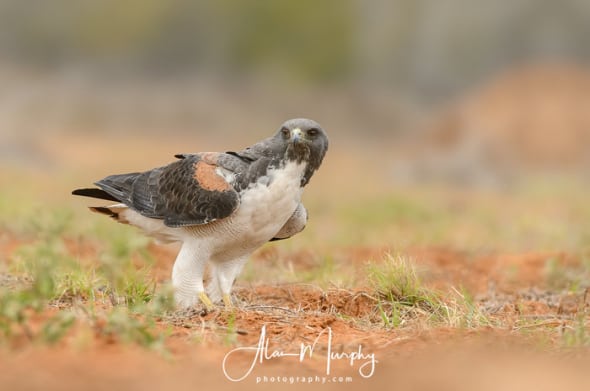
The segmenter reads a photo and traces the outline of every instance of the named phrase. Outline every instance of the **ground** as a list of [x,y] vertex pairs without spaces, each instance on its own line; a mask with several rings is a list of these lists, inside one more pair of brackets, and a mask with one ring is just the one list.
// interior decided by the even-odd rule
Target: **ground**
[[267,244],[255,253],[234,287],[235,310],[175,310],[170,300],[169,277],[177,246],[155,244],[134,229],[86,211],[90,201],[69,197],[69,191],[112,173],[151,167],[167,162],[173,153],[186,152],[182,146],[160,140],[125,149],[132,141],[119,139],[116,146],[87,138],[59,143],[47,139],[45,153],[55,162],[49,167],[3,167],[0,204],[0,383],[11,389],[192,389],[213,386],[253,389],[285,382],[308,386],[326,381],[322,388],[331,389],[386,384],[396,388],[433,389],[543,389],[555,385],[581,388],[590,381],[583,369],[587,363],[590,260],[590,213],[586,185],[564,180],[549,183],[533,180],[509,190],[442,189],[423,186],[399,187],[387,177],[387,157],[376,167],[375,156],[387,156],[385,150],[358,153],[334,143],[320,172],[312,179],[304,198],[311,217],[305,231],[290,240]]

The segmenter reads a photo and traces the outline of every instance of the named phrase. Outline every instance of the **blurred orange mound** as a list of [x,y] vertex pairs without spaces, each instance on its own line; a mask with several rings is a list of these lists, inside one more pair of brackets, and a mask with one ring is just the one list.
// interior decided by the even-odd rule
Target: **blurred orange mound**
[[492,142],[514,154],[525,164],[562,166],[571,164],[588,163],[588,147],[590,140],[590,70],[572,66],[540,66],[534,68],[522,69],[505,74],[480,90],[470,99],[459,107],[462,125],[469,130],[484,133]]
[[590,166],[590,154],[587,149],[590,144],[590,69],[572,65],[559,64],[530,66],[508,71],[468,93],[428,124],[423,138],[414,141],[414,151],[420,163],[425,166],[420,168],[432,176],[443,173],[448,177],[459,177],[468,181],[493,173],[499,177],[535,170],[556,172],[573,171],[579,173]]

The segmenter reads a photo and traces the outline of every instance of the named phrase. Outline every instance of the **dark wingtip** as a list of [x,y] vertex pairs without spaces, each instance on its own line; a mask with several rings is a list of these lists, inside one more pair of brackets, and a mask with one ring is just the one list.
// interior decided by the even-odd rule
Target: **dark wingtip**
[[268,241],[270,242],[284,240],[290,238],[288,237],[282,238],[274,237]]
[[236,157],[247,163],[250,163],[254,161],[255,159],[252,158],[247,156],[242,155],[237,152],[233,151],[226,151],[225,153]]
[[76,189],[72,191],[72,195],[82,196],[101,199],[120,202],[119,200],[103,190],[95,188],[85,188],[81,189]]

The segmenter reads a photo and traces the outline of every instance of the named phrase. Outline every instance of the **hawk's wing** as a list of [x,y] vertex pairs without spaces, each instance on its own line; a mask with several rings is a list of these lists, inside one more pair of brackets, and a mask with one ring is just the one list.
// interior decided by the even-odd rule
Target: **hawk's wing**
[[292,215],[289,219],[283,226],[274,236],[271,240],[272,241],[287,239],[302,231],[305,227],[308,220],[308,216],[307,211],[303,204],[299,203],[296,209]]
[[212,153],[177,155],[178,160],[166,166],[141,173],[136,173],[108,176],[95,184],[111,196],[147,217],[164,220],[165,226],[176,227],[204,224],[227,217],[235,211],[239,204],[239,195],[232,185],[232,179],[234,175],[231,164],[226,164],[222,167],[218,162],[220,155],[224,155],[224,162],[228,161],[228,155]]

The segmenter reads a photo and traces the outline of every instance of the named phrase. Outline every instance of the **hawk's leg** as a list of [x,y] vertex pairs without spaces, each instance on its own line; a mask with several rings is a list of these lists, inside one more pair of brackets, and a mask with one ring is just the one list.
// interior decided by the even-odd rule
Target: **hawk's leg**
[[185,241],[182,245],[173,267],[172,276],[172,282],[175,292],[175,300],[177,305],[184,308],[194,306],[200,300],[209,311],[213,308],[213,304],[205,293],[203,282],[204,267],[208,256],[203,250],[197,241]]
[[234,281],[241,271],[248,259],[248,255],[234,260],[211,265],[212,278],[207,287],[207,291],[215,301],[222,299],[226,308],[232,308],[232,303],[230,294]]

